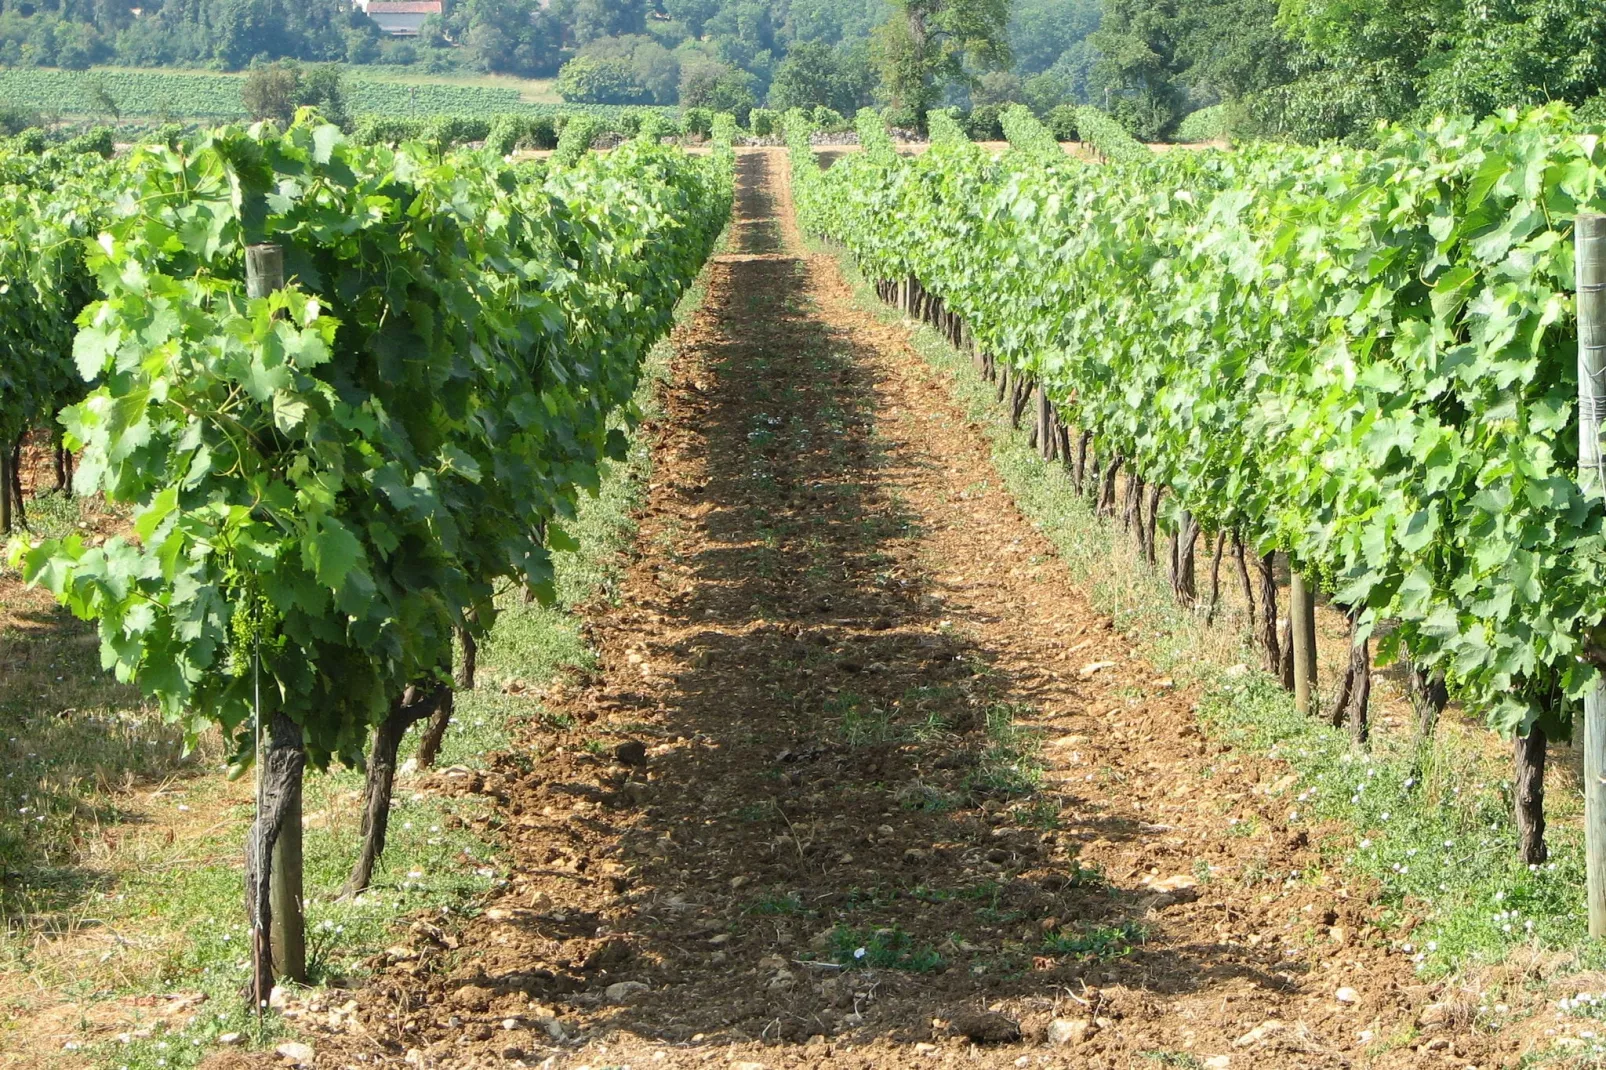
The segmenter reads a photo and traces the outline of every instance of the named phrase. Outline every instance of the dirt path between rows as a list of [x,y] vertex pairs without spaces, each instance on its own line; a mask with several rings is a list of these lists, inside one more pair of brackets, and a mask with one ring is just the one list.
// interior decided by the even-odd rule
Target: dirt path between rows
[[910,349],[905,332],[860,308],[831,257],[806,252],[791,217],[783,152],[741,154],[737,219],[730,248],[711,266],[706,304],[680,331],[648,505],[618,606],[590,614],[601,669],[546,696],[555,717],[473,787],[498,797],[513,866],[510,887],[455,938],[415,925],[411,950],[396,949],[352,1017],[310,1007],[302,1021],[321,1067],[407,1060],[415,1066],[690,1067],[1088,1066],[1304,1067],[1497,1065],[1510,1059],[1470,1030],[1417,1035],[1412,1023],[1438,992],[1416,982],[1407,957],[1374,939],[1364,890],[1295,875],[1320,868],[1316,845],[1288,827],[1285,769],[1208,743],[1191,724],[1192,696],[1159,677],[1076,591],[1051,549],[999,488],[982,434],[955,407],[943,380]]

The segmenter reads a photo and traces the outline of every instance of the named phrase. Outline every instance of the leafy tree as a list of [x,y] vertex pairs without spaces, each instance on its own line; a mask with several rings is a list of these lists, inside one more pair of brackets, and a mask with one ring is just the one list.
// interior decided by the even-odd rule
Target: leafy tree
[[664,105],[676,103],[680,77],[680,61],[673,53],[645,34],[630,36],[601,38],[589,43],[580,50],[579,57],[603,60],[618,60],[628,67],[635,90],[628,94],[632,99],[624,102],[654,103]]
[[1555,98],[1579,105],[1606,86],[1606,8],[1596,0],[1518,0],[1514,2],[1470,5],[1460,13],[1449,54],[1426,76],[1421,91],[1423,108],[1430,112],[1485,114],[1502,107],[1538,104]]
[[544,9],[534,0],[473,0],[466,4],[454,6],[442,30],[466,44],[471,65],[480,70],[529,76],[548,76],[555,73],[559,67],[563,29],[556,15]]
[[986,71],[977,80],[972,92],[972,101],[975,106],[996,105],[1023,102],[1024,96],[1022,79],[1012,71]]
[[664,9],[673,19],[682,23],[691,37],[702,38],[704,24],[720,10],[720,3],[716,0],[664,0]]
[[584,44],[599,38],[643,33],[645,21],[645,5],[643,0],[578,0],[573,9],[573,37],[577,43]]
[[568,62],[560,69],[555,89],[567,101],[577,103],[612,104],[632,104],[648,102],[649,94],[636,80],[629,62],[618,58],[602,58],[581,55]]
[[1019,0],[1013,5],[1009,26],[1009,39],[1016,70],[1024,76],[1047,70],[1070,48],[1083,40],[1098,28],[1101,10],[1099,0]]
[[99,79],[91,86],[90,93],[93,105],[98,113],[106,116],[115,123],[121,116],[121,108],[103,79]]
[[305,68],[291,60],[281,63],[258,65],[249,71],[242,85],[242,102],[253,119],[272,119],[288,125],[298,107],[315,107],[325,120],[340,125],[349,121],[344,95],[340,68],[332,64],[317,64]]
[[751,111],[756,104],[754,89],[755,78],[751,73],[712,61],[683,64],[680,91],[680,102],[683,108],[701,108],[716,112],[729,112],[735,116],[739,124],[746,125]]
[[777,67],[768,95],[769,107],[782,111],[797,107],[807,109],[823,106],[842,114],[851,114],[870,100],[874,77],[865,50],[829,46],[823,42],[813,41],[796,44]]
[[821,41],[832,44],[868,40],[874,27],[885,21],[890,11],[890,4],[885,0],[790,0],[783,6],[778,6],[778,39],[793,44],[809,41]]
[[983,68],[1003,67],[1010,59],[1007,38],[1008,0],[895,0],[893,15],[874,32],[873,54],[881,79],[881,91],[891,108],[921,124],[927,111],[935,105],[949,85],[973,81],[966,63]]
[[255,120],[272,119],[286,124],[293,118],[299,86],[299,70],[284,64],[269,64],[252,68],[247,74],[242,84],[241,97],[248,114]]
[[341,69],[335,64],[315,64],[301,71],[295,96],[295,103],[298,107],[307,106],[315,107],[326,121],[342,126],[350,122],[344,94]]
[[1065,78],[1060,75],[1057,70],[1050,70],[1031,76],[1022,83],[1020,99],[1038,115],[1043,115],[1057,107],[1073,101],[1080,101],[1079,97],[1075,96]]
[[1106,0],[1100,29],[1088,38],[1102,56],[1095,66],[1095,75],[1112,94],[1110,110],[1127,129],[1140,139],[1153,141],[1164,137],[1183,113],[1185,93],[1177,77],[1184,68],[1176,53],[1177,39],[1184,25],[1178,10],[1181,0]]
[[13,137],[28,129],[38,127],[42,121],[38,111],[17,105],[0,104],[0,136]]

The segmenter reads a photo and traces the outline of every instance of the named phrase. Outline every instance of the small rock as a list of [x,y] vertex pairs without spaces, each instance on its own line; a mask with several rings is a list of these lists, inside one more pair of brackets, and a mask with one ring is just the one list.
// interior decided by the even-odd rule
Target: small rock
[[920,1042],[915,1045],[915,1051],[920,1054],[928,1054],[936,1052],[938,1050],[937,1046],[926,1042]]
[[217,1042],[222,1045],[229,1046],[233,1046],[241,1044],[245,1039],[244,1034],[237,1032],[229,1032],[221,1035],[217,1038]]
[[604,994],[608,1002],[616,1004],[626,1004],[632,1002],[640,995],[650,990],[648,985],[638,981],[621,981],[610,985],[605,989]]
[[1091,679],[1094,675],[1117,664],[1112,661],[1095,661],[1087,664],[1082,667],[1078,674],[1079,678],[1083,680]]
[[1332,942],[1340,946],[1347,946],[1350,936],[1348,929],[1342,926],[1334,926],[1329,929],[1329,937]]
[[1203,1060],[1202,1065],[1206,1070],[1227,1070],[1230,1066],[1230,1056],[1223,1054],[1208,1057]]
[[1358,991],[1352,987],[1340,987],[1335,994],[1335,998],[1338,1002],[1346,1004],[1352,1004],[1360,1002],[1360,995]]
[[453,994],[453,1001],[467,1010],[478,1013],[487,1010],[494,995],[491,990],[482,986],[469,984],[458,988]]
[[464,1035],[468,1040],[478,1042],[489,1040],[494,1035],[491,1027],[484,1023],[475,1023],[468,1026],[464,1031]]
[[1240,1048],[1251,1047],[1281,1033],[1284,1029],[1283,1023],[1278,1020],[1272,1019],[1264,1021],[1236,1040],[1232,1046]]
[[1186,874],[1178,874],[1163,879],[1155,880],[1149,883],[1149,889],[1156,892],[1172,893],[1195,890],[1198,882],[1196,877]]
[[759,1062],[749,1061],[733,1062],[730,1067],[730,1070],[766,1070],[765,1064]]
[[1057,1046],[1081,1044],[1097,1030],[1089,1020],[1083,1019],[1068,1020],[1064,1019],[1054,1019],[1048,1027],[1047,1036],[1048,1043]]
[[730,880],[729,884],[733,890],[737,890],[743,887],[749,882],[749,878],[744,875],[738,875]]
[[963,1036],[977,1043],[1004,1043],[1020,1040],[1020,1027],[1018,1022],[1002,1014],[994,1012],[975,1012],[963,1011],[950,1017],[949,1031],[951,1035]]
[[707,940],[709,944],[715,946],[721,946],[728,943],[731,938],[729,933],[719,933],[712,936]]
[[552,1017],[540,1017],[535,1020],[535,1025],[543,1031],[552,1041],[561,1043],[567,1038],[567,1033],[561,1022]]
[[277,1010],[283,1010],[289,1003],[290,999],[289,992],[282,986],[276,985],[270,990],[269,1003],[270,1008]]
[[617,761],[627,766],[639,767],[647,764],[647,751],[644,743],[636,740],[629,740],[618,745],[614,750],[614,756]]
[[296,1065],[307,1065],[312,1063],[314,1059],[314,1049],[308,1044],[293,1041],[280,1044],[275,1050],[279,1056]]
[[1418,1027],[1428,1027],[1446,1024],[1451,1016],[1450,1007],[1442,1003],[1434,1003],[1424,1007],[1417,1021]]
[[1439,1051],[1450,1047],[1450,1042],[1447,1038],[1439,1037],[1431,1040],[1423,1046],[1425,1051]]
[[513,1060],[522,1059],[525,1054],[525,1050],[521,1047],[515,1044],[511,1044],[504,1047],[500,1053],[503,1059]]
[[523,1025],[519,1018],[508,1017],[501,1022],[501,1028],[505,1031],[513,1031],[518,1030]]

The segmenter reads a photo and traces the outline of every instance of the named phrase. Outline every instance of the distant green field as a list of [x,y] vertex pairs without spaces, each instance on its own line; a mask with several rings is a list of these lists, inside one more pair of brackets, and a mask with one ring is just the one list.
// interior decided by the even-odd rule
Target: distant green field
[[[97,101],[96,87],[104,87],[124,118],[219,121],[247,118],[240,98],[242,75],[201,72],[173,72],[103,68],[83,72],[41,68],[0,69],[0,101],[36,108],[44,114],[71,117],[101,115],[105,111]],[[442,82],[405,82],[390,74],[371,78],[348,68],[345,79],[349,110],[354,114],[379,114],[392,117],[449,115],[486,116],[502,113],[546,114],[606,110],[595,107],[526,103],[517,88]]]

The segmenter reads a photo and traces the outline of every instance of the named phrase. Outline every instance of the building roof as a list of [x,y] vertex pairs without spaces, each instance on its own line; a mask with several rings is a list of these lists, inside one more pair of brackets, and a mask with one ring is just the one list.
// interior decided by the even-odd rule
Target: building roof
[[414,14],[437,15],[442,13],[442,0],[370,0],[366,7],[367,14]]

